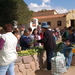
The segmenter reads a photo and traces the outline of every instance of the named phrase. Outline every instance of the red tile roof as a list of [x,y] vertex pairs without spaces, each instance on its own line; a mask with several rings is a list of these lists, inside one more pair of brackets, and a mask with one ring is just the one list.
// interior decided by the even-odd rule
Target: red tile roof
[[65,17],[67,13],[63,14],[59,14],[53,15],[41,16],[34,17],[32,18],[42,19],[53,18],[61,17]]

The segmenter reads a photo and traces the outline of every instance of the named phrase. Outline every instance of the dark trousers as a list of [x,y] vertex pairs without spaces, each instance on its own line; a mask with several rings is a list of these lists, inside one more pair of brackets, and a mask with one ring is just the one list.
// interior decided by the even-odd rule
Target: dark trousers
[[54,50],[46,50],[47,62],[47,70],[51,70],[51,59],[53,56],[53,54]]

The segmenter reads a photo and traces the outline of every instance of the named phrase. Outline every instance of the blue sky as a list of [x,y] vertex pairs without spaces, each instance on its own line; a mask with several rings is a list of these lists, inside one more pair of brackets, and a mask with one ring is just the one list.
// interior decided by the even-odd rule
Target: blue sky
[[24,0],[27,5],[28,5],[29,9],[35,11],[35,12],[39,11],[43,9],[52,10],[54,9],[55,10],[59,13],[65,13],[72,9],[75,9],[75,0]]

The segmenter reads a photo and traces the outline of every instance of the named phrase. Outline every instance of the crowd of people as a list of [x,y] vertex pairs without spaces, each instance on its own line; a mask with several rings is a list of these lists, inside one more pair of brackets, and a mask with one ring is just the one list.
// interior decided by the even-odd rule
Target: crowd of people
[[[15,75],[14,72],[14,63],[17,58],[17,51],[24,50],[28,49],[32,47],[39,46],[43,45],[45,50],[46,50],[47,62],[47,70],[51,70],[51,58],[53,57],[54,49],[56,48],[56,44],[57,40],[61,37],[59,36],[62,36],[62,41],[65,43],[63,44],[64,48],[63,47],[62,51],[67,61],[66,63],[66,67],[69,68],[71,64],[72,60],[73,53],[72,52],[72,48],[68,48],[70,47],[74,46],[72,45],[75,44],[75,31],[74,27],[71,27],[71,26],[67,28],[68,27],[63,27],[65,28],[61,31],[59,28],[51,29],[50,30],[50,26],[46,23],[48,22],[44,22],[40,25],[42,26],[38,25],[33,31],[31,27],[30,26],[27,30],[24,25],[22,25],[18,28],[14,28],[11,24],[7,24],[3,27],[4,28],[0,27],[0,73],[1,75],[5,75],[7,71],[7,74],[10,75]],[[69,53],[67,56],[66,52],[69,51]]]

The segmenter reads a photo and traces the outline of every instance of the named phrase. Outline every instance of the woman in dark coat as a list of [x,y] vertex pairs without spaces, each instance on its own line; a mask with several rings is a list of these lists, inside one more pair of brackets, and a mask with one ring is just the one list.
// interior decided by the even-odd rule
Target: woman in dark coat
[[42,39],[37,41],[37,42],[42,43],[44,43],[44,49],[46,50],[47,62],[47,70],[51,70],[51,59],[53,55],[54,50],[56,46],[52,32],[53,31],[48,30],[48,29],[50,26],[46,24],[48,23],[44,22],[43,22],[41,27],[44,34],[44,38]]

